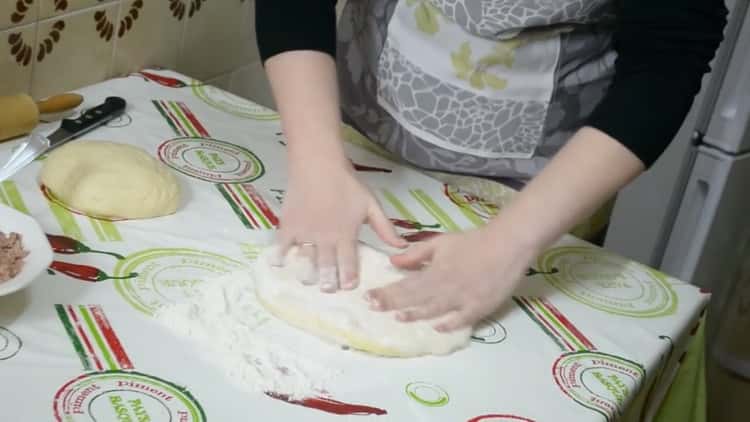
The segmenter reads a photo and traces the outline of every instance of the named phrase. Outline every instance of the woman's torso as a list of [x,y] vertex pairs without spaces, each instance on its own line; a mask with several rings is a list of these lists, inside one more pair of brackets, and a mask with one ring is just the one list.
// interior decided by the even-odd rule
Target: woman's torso
[[526,179],[536,174],[601,101],[614,73],[615,54],[611,45],[612,9],[610,0],[349,0],[342,14],[339,25],[338,66],[345,120],[374,140],[411,163],[426,169],[496,178]]

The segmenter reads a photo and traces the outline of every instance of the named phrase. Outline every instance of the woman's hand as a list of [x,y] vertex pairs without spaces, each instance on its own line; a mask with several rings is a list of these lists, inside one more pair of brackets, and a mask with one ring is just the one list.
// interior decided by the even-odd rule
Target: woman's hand
[[351,166],[343,161],[321,160],[311,159],[304,163],[294,163],[290,171],[290,182],[281,213],[281,222],[278,236],[281,256],[285,256],[288,249],[296,244],[301,248],[300,252],[312,259],[314,271],[304,277],[303,283],[310,284],[318,283],[322,291],[333,292],[339,289],[355,289],[358,285],[358,236],[361,225],[367,222],[385,243],[395,247],[405,247],[407,242],[400,238],[373,195],[356,177]]
[[282,211],[279,235],[281,258],[292,245],[300,246],[302,255],[311,257],[314,269],[303,281],[310,284],[319,283],[322,290],[332,292],[339,288],[352,289],[358,285],[358,265],[357,240],[361,224],[368,223],[385,243],[395,247],[405,247],[406,242],[398,236],[373,195],[358,181],[343,148],[335,63],[332,56],[316,51],[296,50],[273,55],[265,64],[279,111],[282,117],[283,130],[288,142],[289,184]]
[[397,310],[397,317],[405,321],[446,316],[448,320],[439,322],[437,330],[446,331],[473,324],[491,313],[509,297],[534,258],[566,232],[589,215],[619,189],[643,171],[643,164],[634,154],[614,139],[596,129],[582,128],[536,178],[532,180],[497,217],[482,229],[460,234],[441,235],[402,254],[392,258],[394,265],[409,268],[419,268],[424,261],[431,263],[414,275],[394,284],[368,292],[368,296],[374,309]]
[[398,282],[369,292],[366,297],[375,311],[396,311],[396,318],[404,322],[428,319],[438,319],[436,330],[445,332],[473,325],[496,310],[511,294],[523,277],[535,255],[535,251],[510,233],[504,233],[489,227],[463,233],[441,235],[423,243],[416,244],[403,254],[391,257],[395,266],[419,271]]

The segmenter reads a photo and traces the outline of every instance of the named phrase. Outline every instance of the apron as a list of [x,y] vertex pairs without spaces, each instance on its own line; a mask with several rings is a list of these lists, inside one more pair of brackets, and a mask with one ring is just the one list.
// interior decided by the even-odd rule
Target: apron
[[613,19],[612,0],[349,0],[342,13],[338,31],[338,64],[344,120],[380,145],[414,165],[431,170],[502,179],[526,180],[536,174],[590,114],[603,97],[614,73],[615,53],[610,45]]

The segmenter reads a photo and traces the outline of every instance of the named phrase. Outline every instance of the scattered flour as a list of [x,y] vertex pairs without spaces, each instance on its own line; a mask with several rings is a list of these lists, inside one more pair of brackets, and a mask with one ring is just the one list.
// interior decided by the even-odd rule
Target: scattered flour
[[293,400],[325,393],[327,384],[341,373],[331,368],[324,355],[334,353],[336,349],[330,345],[320,348],[302,347],[298,344],[303,334],[271,316],[256,299],[254,281],[251,272],[243,271],[228,274],[200,283],[193,296],[185,302],[166,306],[157,313],[156,319],[173,332],[192,341],[205,361],[222,367],[227,376],[240,388],[250,393],[269,392],[287,395]]

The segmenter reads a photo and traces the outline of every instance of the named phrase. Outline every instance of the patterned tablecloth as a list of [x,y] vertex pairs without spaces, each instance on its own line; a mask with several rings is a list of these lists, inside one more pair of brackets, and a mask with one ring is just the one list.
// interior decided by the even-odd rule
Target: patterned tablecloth
[[[351,372],[330,388],[329,396],[291,402],[270,394],[248,395],[229,383],[214,365],[195,358],[189,345],[157,324],[151,316],[161,306],[188,298],[194,286],[215,276],[251,266],[260,248],[273,234],[286,183],[285,143],[277,115],[272,111],[173,72],[157,71],[112,80],[80,90],[88,108],[115,94],[129,101],[126,115],[85,137],[133,144],[143,148],[175,170],[186,195],[180,211],[173,216],[141,221],[102,221],[71,211],[37,185],[40,162],[34,163],[13,179],[0,184],[0,202],[35,217],[49,235],[57,255],[49,271],[23,292],[0,299],[0,420],[15,421],[142,421],[351,420],[361,418],[401,421],[603,421],[648,419],[659,407],[697,330],[708,296],[687,284],[569,236],[540,256],[513,299],[475,331],[470,347],[450,356],[395,360],[342,352],[341,362]],[[344,127],[348,153],[362,176],[378,196],[391,218],[422,224],[421,231],[457,231],[482,225],[499,207],[385,158],[354,130]],[[411,239],[419,238],[420,229],[398,229]],[[11,145],[0,145],[0,159],[6,158]]]

